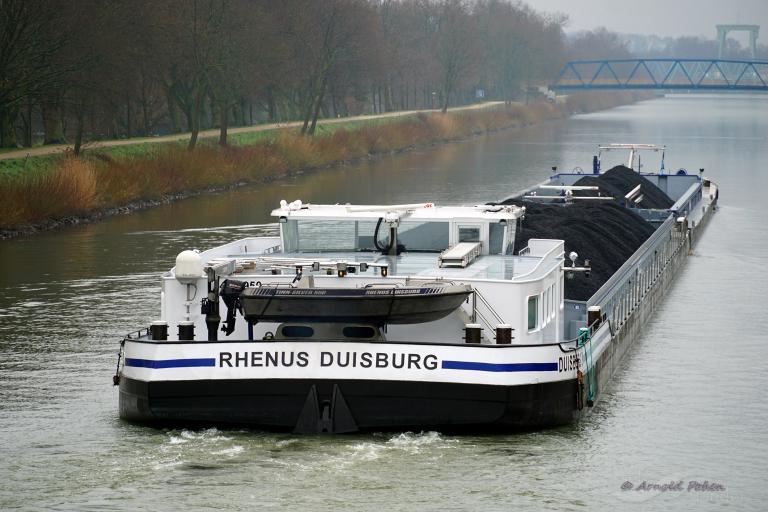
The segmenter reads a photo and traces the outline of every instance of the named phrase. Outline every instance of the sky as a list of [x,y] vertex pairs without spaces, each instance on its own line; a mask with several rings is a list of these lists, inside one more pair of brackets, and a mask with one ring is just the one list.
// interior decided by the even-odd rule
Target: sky
[[[768,45],[768,0],[524,0],[534,9],[541,12],[561,12],[568,15],[570,21],[565,31],[587,30],[603,26],[613,31],[622,33],[655,34],[661,36],[699,36],[716,39],[716,24],[756,24],[761,26],[758,40],[760,44]],[[742,43],[747,43],[747,33],[728,34]]]

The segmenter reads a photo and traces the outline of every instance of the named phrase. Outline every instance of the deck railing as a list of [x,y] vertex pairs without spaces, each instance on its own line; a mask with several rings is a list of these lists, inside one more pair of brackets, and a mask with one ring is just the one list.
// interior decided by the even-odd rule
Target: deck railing
[[[473,323],[476,323],[479,319],[488,334],[495,331],[497,325],[505,323],[503,319],[482,294],[476,289],[474,288],[472,298],[472,313],[471,318]],[[485,307],[486,314],[483,314],[478,308],[478,303]],[[489,320],[488,316],[492,317]]]

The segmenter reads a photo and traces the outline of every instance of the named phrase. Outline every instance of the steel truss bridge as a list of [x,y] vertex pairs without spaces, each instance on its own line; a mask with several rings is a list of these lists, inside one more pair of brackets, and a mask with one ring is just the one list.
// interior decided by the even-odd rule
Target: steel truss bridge
[[628,90],[649,89],[663,90],[708,91],[768,91],[768,61],[707,59],[682,59],[661,58],[651,59],[580,60],[567,62],[554,82],[550,85],[550,89],[560,91],[624,89]]

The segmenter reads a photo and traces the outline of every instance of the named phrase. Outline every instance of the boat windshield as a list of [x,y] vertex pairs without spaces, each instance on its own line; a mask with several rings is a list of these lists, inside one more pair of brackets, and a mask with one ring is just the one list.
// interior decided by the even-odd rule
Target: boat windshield
[[[389,230],[386,223],[381,223],[378,234],[376,233],[377,220],[323,220],[303,219],[301,220],[290,220],[282,225],[284,249],[287,252],[305,252],[309,253],[320,252],[357,251],[378,251],[389,244]],[[434,221],[401,221],[397,231],[397,243],[404,251],[419,252],[440,252],[449,247],[450,222]],[[378,249],[373,239],[378,235]]]

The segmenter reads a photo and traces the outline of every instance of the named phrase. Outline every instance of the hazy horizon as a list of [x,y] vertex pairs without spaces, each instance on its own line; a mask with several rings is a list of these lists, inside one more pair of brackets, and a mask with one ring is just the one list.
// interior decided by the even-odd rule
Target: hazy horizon
[[[662,37],[697,36],[715,39],[717,34],[715,24],[760,24],[759,44],[768,45],[768,0],[731,0],[727,2],[702,2],[698,0],[644,0],[644,2],[607,0],[530,0],[526,3],[538,11],[550,13],[559,12],[568,15],[569,21],[566,31],[590,30],[601,26],[615,32],[642,34],[654,34]],[[747,40],[747,33],[733,33],[728,35],[744,44]]]

